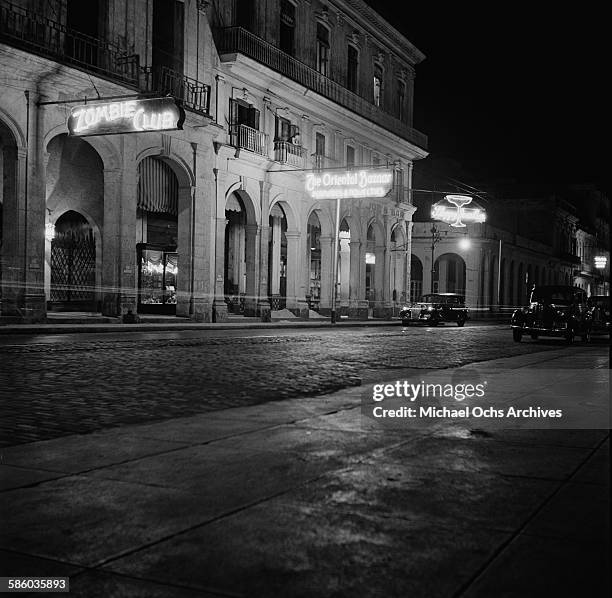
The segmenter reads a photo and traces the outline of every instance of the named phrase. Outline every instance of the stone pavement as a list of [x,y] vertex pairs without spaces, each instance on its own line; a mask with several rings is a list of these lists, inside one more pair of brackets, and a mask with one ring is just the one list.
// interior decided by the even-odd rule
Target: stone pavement
[[[361,417],[362,388],[349,388],[323,396],[284,400],[43,441],[1,449],[2,492],[0,576],[70,576],[70,596],[155,598],[231,596],[266,597],[510,597],[609,596],[609,430],[476,430],[452,421],[440,421],[407,431],[377,427]],[[526,372],[525,368],[597,368],[603,373],[602,351],[571,352],[561,349],[497,359],[480,366]],[[398,379],[398,370],[380,371],[376,380]]]
[[268,335],[232,336],[235,332],[181,332],[169,338],[165,335],[126,334],[117,339],[112,334],[59,336],[55,339],[35,338],[26,344],[0,345],[0,446],[52,438],[130,423],[140,423],[283,399],[324,394],[360,384],[369,374],[392,368],[445,368],[498,357],[554,350],[560,347],[574,354],[597,350],[597,346],[566,348],[559,340],[517,343],[511,341],[509,326],[468,326],[464,327],[416,328],[404,329],[400,326],[337,329],[277,330]]

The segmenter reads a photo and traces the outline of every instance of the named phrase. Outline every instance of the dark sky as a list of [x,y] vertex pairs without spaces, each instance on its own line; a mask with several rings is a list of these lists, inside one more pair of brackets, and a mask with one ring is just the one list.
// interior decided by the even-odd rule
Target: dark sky
[[369,4],[398,29],[427,56],[416,68],[414,127],[429,135],[429,150],[432,157],[448,156],[458,160],[479,178],[512,178],[523,183],[547,183],[554,184],[595,182],[609,189],[607,178],[610,138],[608,134],[612,101],[607,91],[611,68],[605,56],[609,55],[603,15],[574,4],[545,13],[537,12],[533,5],[489,3],[490,11],[479,10],[464,3],[404,2],[400,0],[369,0]]

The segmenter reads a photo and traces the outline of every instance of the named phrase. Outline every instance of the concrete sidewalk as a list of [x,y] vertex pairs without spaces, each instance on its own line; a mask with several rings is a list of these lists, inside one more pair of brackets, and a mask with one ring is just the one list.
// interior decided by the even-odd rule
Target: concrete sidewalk
[[[70,595],[90,598],[122,596],[151,598],[227,596],[274,597],[496,597],[607,596],[609,576],[609,430],[476,430],[447,420],[408,430],[379,428],[361,417],[362,388],[353,388],[328,395],[236,408],[144,425],[125,426],[97,433],[9,447],[1,450],[2,513],[0,547],[1,576],[70,576]],[[473,364],[469,368],[516,370],[518,378],[523,368],[583,369],[604,367],[600,354],[587,350],[572,355],[564,349]],[[388,371],[376,381],[391,380],[419,372]]]

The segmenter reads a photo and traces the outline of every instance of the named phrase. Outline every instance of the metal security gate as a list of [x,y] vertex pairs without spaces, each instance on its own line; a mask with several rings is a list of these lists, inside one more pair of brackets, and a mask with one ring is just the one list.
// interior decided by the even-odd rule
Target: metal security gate
[[68,212],[56,223],[55,236],[51,243],[51,284],[50,293],[51,309],[63,311],[72,310],[95,310],[95,273],[96,265],[95,242],[93,231],[82,217],[75,212]]

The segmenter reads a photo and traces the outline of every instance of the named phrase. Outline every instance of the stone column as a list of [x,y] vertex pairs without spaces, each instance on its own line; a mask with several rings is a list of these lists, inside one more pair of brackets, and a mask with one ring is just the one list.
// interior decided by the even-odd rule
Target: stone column
[[1,308],[0,314],[4,316],[20,317],[23,303],[24,287],[23,282],[23,259],[24,245],[23,224],[24,218],[23,214],[25,171],[25,150],[8,147],[4,147],[2,155],[3,163],[2,181],[3,187],[3,217],[2,244],[0,248],[0,270],[2,278]]
[[[210,246],[214,248],[214,254],[212,267],[213,271],[212,281],[213,291],[212,318],[214,322],[223,322],[228,320],[227,304],[225,302],[224,279],[225,273],[224,269],[225,261],[225,232],[226,228],[225,207],[225,198],[221,190],[224,183],[224,178],[217,168],[213,168],[214,184],[214,197],[211,198],[215,205],[214,211],[212,212],[211,217],[213,232],[213,240]],[[219,83],[219,75],[217,78]]]
[[104,179],[104,218],[102,236],[102,314],[108,316],[115,317],[119,316],[120,273],[121,264],[120,262],[121,242],[120,229],[121,225],[120,216],[122,170],[118,169],[104,169],[103,175]]
[[366,273],[365,266],[365,260],[366,244],[359,241],[354,241],[350,240],[350,279],[349,302],[349,317],[356,319],[367,319],[368,315],[368,302],[365,298],[365,277]]
[[214,251],[215,240],[210,231],[211,213],[214,208],[215,197],[214,192],[214,180],[201,178],[197,182],[197,186],[194,191],[194,213],[192,217],[193,227],[193,251],[192,260],[193,268],[192,301],[190,308],[190,315],[193,320],[199,322],[209,322],[213,321],[212,299],[214,292],[214,285],[211,289],[211,270],[214,265],[210,258],[211,251]]
[[260,272],[259,267],[260,245],[260,227],[255,224],[249,224],[245,226],[246,240],[246,290],[245,315],[250,316],[257,316],[259,294],[258,296],[259,286],[258,282]]
[[190,186],[178,188],[178,237],[177,242],[178,264],[177,286],[176,291],[177,301],[176,316],[189,317],[193,308],[192,302],[193,292],[193,246],[194,225],[193,221],[195,198],[195,188]]
[[333,274],[334,244],[334,236],[320,236],[321,258],[321,287],[320,312],[322,314],[329,315],[331,310],[333,283],[332,278]]
[[374,317],[385,317],[387,304],[389,299],[388,281],[389,261],[389,253],[384,245],[375,245],[374,252],[376,263],[374,277],[375,301],[373,313]]
[[288,230],[285,234],[287,241],[287,308],[291,310],[296,316],[303,318],[308,318],[308,305],[305,298],[304,289],[299,284],[302,261],[300,258],[302,246],[302,236],[300,231],[296,230]]
[[272,230],[269,226],[265,225],[260,227],[260,243],[259,270],[260,274],[258,288],[258,311],[259,315],[263,321],[270,321],[270,316],[271,308],[268,295],[269,291],[269,283],[268,279],[269,265],[269,261],[271,257],[269,254],[269,241]]

